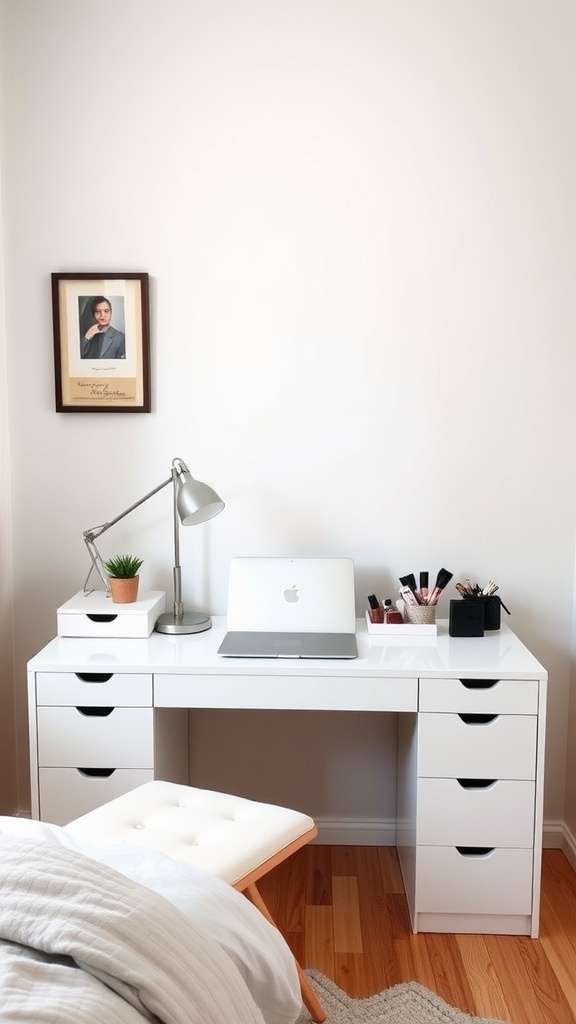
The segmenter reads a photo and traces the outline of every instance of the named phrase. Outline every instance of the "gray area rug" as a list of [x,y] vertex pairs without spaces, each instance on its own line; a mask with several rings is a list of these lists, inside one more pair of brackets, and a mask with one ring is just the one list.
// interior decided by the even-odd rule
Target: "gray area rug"
[[[428,989],[415,982],[398,984],[374,996],[362,999],[351,998],[320,972],[307,969],[307,974],[327,1014],[327,1024],[505,1024],[491,1019],[474,1017],[449,1005]],[[310,1016],[304,1009],[296,1024],[310,1024]]]

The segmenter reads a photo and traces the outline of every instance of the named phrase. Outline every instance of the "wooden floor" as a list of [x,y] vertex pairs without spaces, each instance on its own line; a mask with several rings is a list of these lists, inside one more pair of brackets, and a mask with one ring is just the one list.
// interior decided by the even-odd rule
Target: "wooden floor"
[[443,999],[468,1013],[520,1024],[576,1024],[576,876],[562,852],[553,849],[544,851],[540,939],[534,940],[529,937],[411,934],[396,851],[390,847],[315,846],[305,847],[259,882],[260,892],[302,966],[319,969],[353,997],[364,997],[404,981],[415,980],[435,991]]

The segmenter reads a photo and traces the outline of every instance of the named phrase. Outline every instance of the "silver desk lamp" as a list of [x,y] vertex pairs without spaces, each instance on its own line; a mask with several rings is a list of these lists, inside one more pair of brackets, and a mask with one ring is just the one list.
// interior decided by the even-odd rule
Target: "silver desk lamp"
[[155,625],[157,631],[170,634],[187,634],[204,631],[211,627],[211,618],[201,613],[184,611],[182,600],[179,540],[179,525],[198,525],[211,519],[223,510],[224,502],[210,486],[193,478],[185,463],[179,458],[173,458],[171,476],[118,515],[105,523],[84,532],[83,536],[91,558],[92,564],[84,585],[84,593],[88,593],[88,582],[92,571],[96,569],[109,595],[109,580],[95,542],[102,534],[167,485],[173,482],[174,563],[173,576],[174,598],[172,612],[161,615]]

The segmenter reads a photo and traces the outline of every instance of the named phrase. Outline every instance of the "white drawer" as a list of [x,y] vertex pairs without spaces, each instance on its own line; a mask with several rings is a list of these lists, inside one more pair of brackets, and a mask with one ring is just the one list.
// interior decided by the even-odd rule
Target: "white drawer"
[[536,716],[503,715],[494,717],[484,716],[465,718],[458,714],[425,713],[419,715],[418,776],[462,778],[535,779],[537,720]]
[[93,706],[152,706],[152,674],[146,674],[91,672],[84,673],[48,672],[38,672],[36,676],[36,697],[38,705]]
[[532,872],[533,866],[532,851],[528,849],[510,849],[496,848],[487,853],[462,855],[455,847],[424,846],[418,848],[417,876],[418,910],[423,913],[505,915],[529,915],[532,910]]
[[432,846],[483,846],[531,848],[534,840],[534,814],[535,784],[531,781],[493,781],[488,785],[481,784],[481,780],[464,780],[437,778],[419,778],[418,783],[418,809],[417,843]]
[[418,678],[364,676],[356,677],[318,675],[311,660],[309,675],[298,672],[293,675],[259,675],[252,673],[248,666],[243,673],[207,674],[154,673],[154,707],[177,707],[245,709],[264,708],[268,710],[345,710],[403,712],[416,711],[418,704]]
[[153,708],[123,708],[101,709],[110,712],[103,716],[86,713],[94,709],[79,709],[75,707],[38,707],[37,712],[38,734],[38,762],[41,767],[137,768],[152,768],[154,763],[153,738]]
[[107,802],[145,783],[153,781],[154,773],[151,769],[115,769],[109,777],[101,777],[89,776],[74,768],[40,768],[39,773],[39,803],[41,820],[63,825]]
[[501,679],[497,680],[475,680],[442,678],[432,679],[421,678],[419,685],[419,711],[474,712],[500,714],[538,714],[538,680]]

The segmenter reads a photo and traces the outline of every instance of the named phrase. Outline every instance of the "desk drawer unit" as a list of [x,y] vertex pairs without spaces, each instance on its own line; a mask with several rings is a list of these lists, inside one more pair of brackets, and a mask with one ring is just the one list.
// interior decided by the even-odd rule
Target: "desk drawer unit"
[[153,678],[151,673],[98,673],[90,672],[38,672],[33,679],[30,694],[36,698],[36,707],[30,707],[31,725],[33,810],[43,820],[62,824],[156,777],[181,782],[188,782],[187,714],[170,710],[153,711]]
[[435,678],[420,680],[419,709],[415,751],[416,785],[413,855],[404,863],[411,864],[412,876],[406,887],[414,931],[484,932],[526,934],[533,928],[535,820],[538,738],[538,680],[468,680]]

